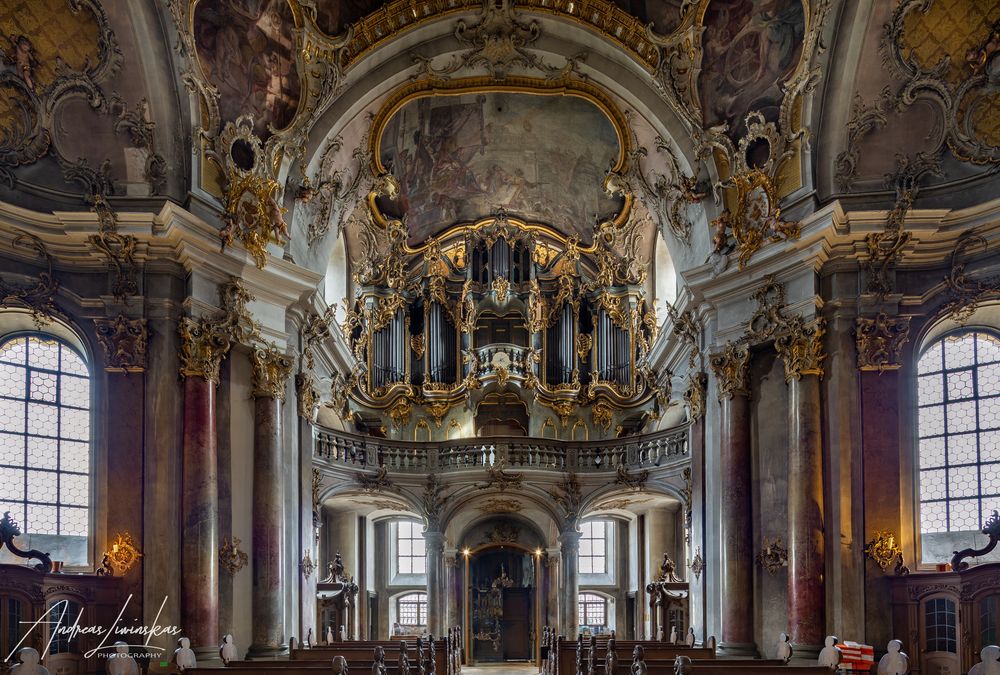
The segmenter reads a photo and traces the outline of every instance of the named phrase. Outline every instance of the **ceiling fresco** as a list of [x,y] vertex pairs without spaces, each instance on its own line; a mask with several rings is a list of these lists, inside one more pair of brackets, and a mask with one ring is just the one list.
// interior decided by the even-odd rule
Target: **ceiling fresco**
[[318,27],[325,33],[332,36],[343,34],[349,26],[379,8],[384,3],[379,0],[327,0],[316,3],[316,15],[315,20]]
[[503,208],[513,217],[550,225],[589,244],[595,224],[620,212],[623,200],[606,196],[603,186],[605,175],[621,154],[617,132],[608,117],[595,104],[576,96],[549,96],[514,93],[486,93],[418,98],[405,104],[390,118],[381,135],[380,154],[382,165],[398,180],[401,190],[396,201],[385,200],[379,205],[389,216],[406,219],[411,244],[419,243],[454,224],[474,221]]
[[716,0],[708,5],[704,18],[702,69],[699,79],[699,88],[706,127],[728,124],[728,135],[735,140],[746,131],[744,120],[749,111],[760,111],[767,122],[777,122],[784,93],[781,86],[799,63],[805,30],[805,14],[801,0]]
[[296,65],[294,29],[295,25],[291,9],[286,0],[201,0],[194,10],[194,35],[200,61],[206,77],[219,91],[219,113],[223,122],[233,121],[241,115],[253,114],[255,133],[264,140],[271,135],[269,128],[282,129],[291,124],[298,107],[301,87]]

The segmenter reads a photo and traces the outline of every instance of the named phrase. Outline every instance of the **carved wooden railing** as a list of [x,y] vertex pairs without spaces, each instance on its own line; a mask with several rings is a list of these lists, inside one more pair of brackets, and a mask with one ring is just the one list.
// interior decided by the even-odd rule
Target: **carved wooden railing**
[[315,457],[331,463],[373,469],[382,466],[392,472],[426,473],[480,469],[501,464],[509,469],[530,469],[586,472],[616,472],[621,465],[630,468],[654,467],[681,461],[688,457],[688,424],[646,435],[600,441],[562,441],[550,439],[525,437],[496,437],[485,439],[464,439],[440,442],[400,441],[373,438],[315,426],[313,436]]

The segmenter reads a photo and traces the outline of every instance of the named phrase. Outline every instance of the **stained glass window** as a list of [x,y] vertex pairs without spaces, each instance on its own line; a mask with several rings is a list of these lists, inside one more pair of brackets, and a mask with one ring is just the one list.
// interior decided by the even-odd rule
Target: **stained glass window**
[[922,534],[979,530],[994,508],[1000,508],[1000,339],[993,334],[980,331],[948,336],[933,343],[921,356],[918,366],[918,401],[920,523]]
[[608,544],[607,540],[608,522],[599,520],[585,522],[580,527],[582,534],[580,541],[579,558],[579,573],[584,574],[607,574],[607,556]]
[[606,623],[607,611],[607,600],[603,597],[599,595],[591,593],[579,593],[578,610],[578,624],[581,626],[604,626]]
[[426,593],[412,593],[400,597],[397,602],[397,611],[398,623],[403,626],[414,627],[425,626],[427,619],[427,597]]
[[425,560],[426,554],[425,541],[422,534],[422,525],[414,521],[398,521],[396,526],[397,574],[425,574]]
[[11,337],[0,343],[0,487],[0,512],[10,511],[25,535],[56,535],[84,537],[89,536],[90,474],[91,470],[90,381],[86,363],[77,351],[58,339],[39,335]]

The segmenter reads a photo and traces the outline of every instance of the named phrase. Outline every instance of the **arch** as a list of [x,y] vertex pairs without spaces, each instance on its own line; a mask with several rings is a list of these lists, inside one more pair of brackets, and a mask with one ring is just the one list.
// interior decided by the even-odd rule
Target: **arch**
[[453,440],[462,438],[462,430],[461,426],[457,420],[453,419],[449,422],[446,433],[447,440]]
[[419,419],[415,426],[413,433],[413,441],[432,441],[432,432],[428,422],[424,419]]
[[427,606],[428,600],[426,591],[410,589],[399,592],[389,597],[389,608],[388,625],[390,632],[390,636],[403,635],[419,635],[427,625]]
[[589,428],[585,422],[582,419],[578,418],[575,423],[571,431],[571,441],[585,441],[589,440]]
[[26,316],[5,312],[0,314],[0,406],[3,411],[0,444],[0,481],[5,487],[6,508],[20,524],[28,547],[49,551],[71,567],[89,566],[95,525],[94,509],[95,445],[94,381],[91,361],[80,339],[68,325],[55,322],[45,330],[17,330],[17,325]]
[[555,425],[551,417],[547,417],[544,421],[541,428],[542,436],[543,438],[556,439],[558,438],[558,433]]
[[598,627],[608,630],[615,630],[615,613],[613,609],[614,597],[606,592],[588,588],[580,590],[577,600],[578,626]]

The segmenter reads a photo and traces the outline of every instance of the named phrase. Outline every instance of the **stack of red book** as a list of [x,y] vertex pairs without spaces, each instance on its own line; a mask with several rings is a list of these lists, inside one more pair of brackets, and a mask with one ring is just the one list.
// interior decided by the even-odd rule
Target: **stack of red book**
[[874,650],[872,646],[849,641],[845,641],[836,645],[840,650],[842,655],[839,670],[869,673],[874,664]]

